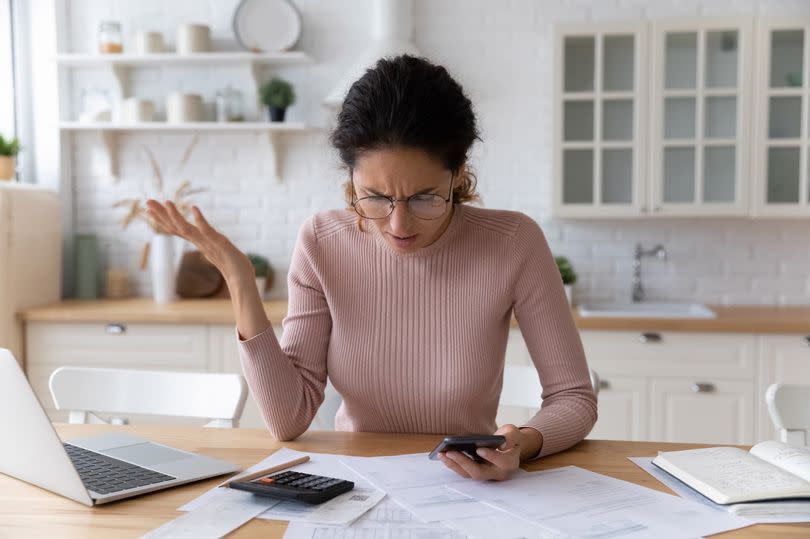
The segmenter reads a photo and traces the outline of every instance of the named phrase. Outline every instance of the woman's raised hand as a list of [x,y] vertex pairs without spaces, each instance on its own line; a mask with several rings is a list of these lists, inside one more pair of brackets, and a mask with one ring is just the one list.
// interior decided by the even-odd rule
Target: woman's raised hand
[[246,279],[253,280],[254,274],[252,265],[247,256],[243,253],[226,237],[210,225],[196,206],[192,208],[195,224],[189,222],[178,210],[174,203],[168,201],[163,204],[151,198],[146,203],[148,217],[167,233],[178,236],[194,244],[197,248],[210,262],[214,264],[227,281],[233,281],[239,279]]

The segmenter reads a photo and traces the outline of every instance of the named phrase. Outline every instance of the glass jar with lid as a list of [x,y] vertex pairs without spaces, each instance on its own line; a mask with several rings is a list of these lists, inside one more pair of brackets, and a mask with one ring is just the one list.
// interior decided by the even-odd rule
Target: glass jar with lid
[[123,52],[123,45],[121,27],[120,21],[100,21],[98,31],[98,40],[99,52],[102,54],[119,53]]
[[233,88],[229,84],[226,88],[218,90],[216,94],[216,122],[237,122],[244,121],[244,116],[242,94],[240,91]]

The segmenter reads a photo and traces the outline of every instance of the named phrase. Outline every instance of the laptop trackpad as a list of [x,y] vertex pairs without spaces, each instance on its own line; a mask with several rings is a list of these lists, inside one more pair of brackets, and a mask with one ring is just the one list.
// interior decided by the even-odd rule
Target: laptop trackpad
[[191,458],[193,455],[161,446],[156,444],[148,443],[142,443],[100,451],[100,453],[132,463],[144,466],[152,466],[163,463]]

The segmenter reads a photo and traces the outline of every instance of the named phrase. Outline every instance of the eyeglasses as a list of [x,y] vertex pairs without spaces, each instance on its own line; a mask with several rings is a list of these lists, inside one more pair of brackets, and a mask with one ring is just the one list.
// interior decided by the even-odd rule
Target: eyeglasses
[[447,204],[452,198],[453,177],[450,179],[450,190],[447,199],[435,194],[416,194],[404,199],[397,199],[382,195],[373,195],[357,199],[352,178],[352,206],[361,217],[368,219],[382,219],[391,215],[397,202],[406,202],[409,212],[415,217],[425,220],[433,220],[443,216],[447,208]]

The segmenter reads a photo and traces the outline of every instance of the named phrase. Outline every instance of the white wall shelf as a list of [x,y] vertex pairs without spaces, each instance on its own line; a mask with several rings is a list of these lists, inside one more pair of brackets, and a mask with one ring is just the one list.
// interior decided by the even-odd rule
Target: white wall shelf
[[[131,96],[130,70],[142,68],[166,68],[222,66],[244,66],[248,69],[257,92],[262,79],[261,72],[267,66],[299,65],[313,63],[313,58],[301,51],[292,51],[261,53],[237,51],[233,52],[212,52],[188,54],[162,53],[144,55],[124,54],[69,53],[56,55],[55,61],[58,66],[73,69],[99,69],[108,70],[114,75],[120,101]],[[98,132],[107,154],[110,174],[113,178],[118,178],[118,135],[125,132],[209,132],[214,133],[259,132],[266,134],[268,157],[271,161],[271,168],[277,181],[281,181],[282,169],[279,152],[279,136],[288,133],[302,133],[312,130],[301,123],[285,122],[234,122],[230,123],[208,122],[197,122],[182,124],[171,124],[164,122],[147,122],[135,124],[62,122],[58,126],[61,133],[83,131]]]
[[107,153],[110,176],[117,179],[119,175],[118,158],[118,137],[119,133],[136,132],[184,132],[188,133],[207,132],[233,133],[250,132],[257,132],[266,134],[268,157],[276,181],[281,181],[282,171],[279,148],[279,137],[284,134],[293,133],[305,133],[315,131],[315,128],[305,126],[303,123],[287,122],[196,122],[182,123],[148,122],[128,124],[114,123],[104,123],[60,122],[59,129],[63,132],[94,132],[98,133]]
[[167,53],[157,53],[145,55],[127,54],[60,54],[56,56],[57,64],[76,67],[104,67],[114,65],[136,67],[140,66],[151,67],[166,65],[208,65],[212,63],[227,64],[249,63],[281,65],[306,64],[312,62],[312,57],[301,51],[289,51],[285,52],[256,53],[246,52],[214,52],[187,54]]
[[167,53],[158,53],[145,55],[127,54],[60,54],[56,56],[56,64],[73,68],[110,69],[115,78],[119,93],[122,99],[130,96],[130,70],[138,68],[173,67],[188,67],[218,65],[245,65],[249,70],[255,86],[258,88],[260,81],[260,72],[263,67],[272,65],[277,66],[306,64],[313,62],[312,57],[301,51],[289,51],[285,52],[258,53],[244,52],[214,52],[187,54]]

